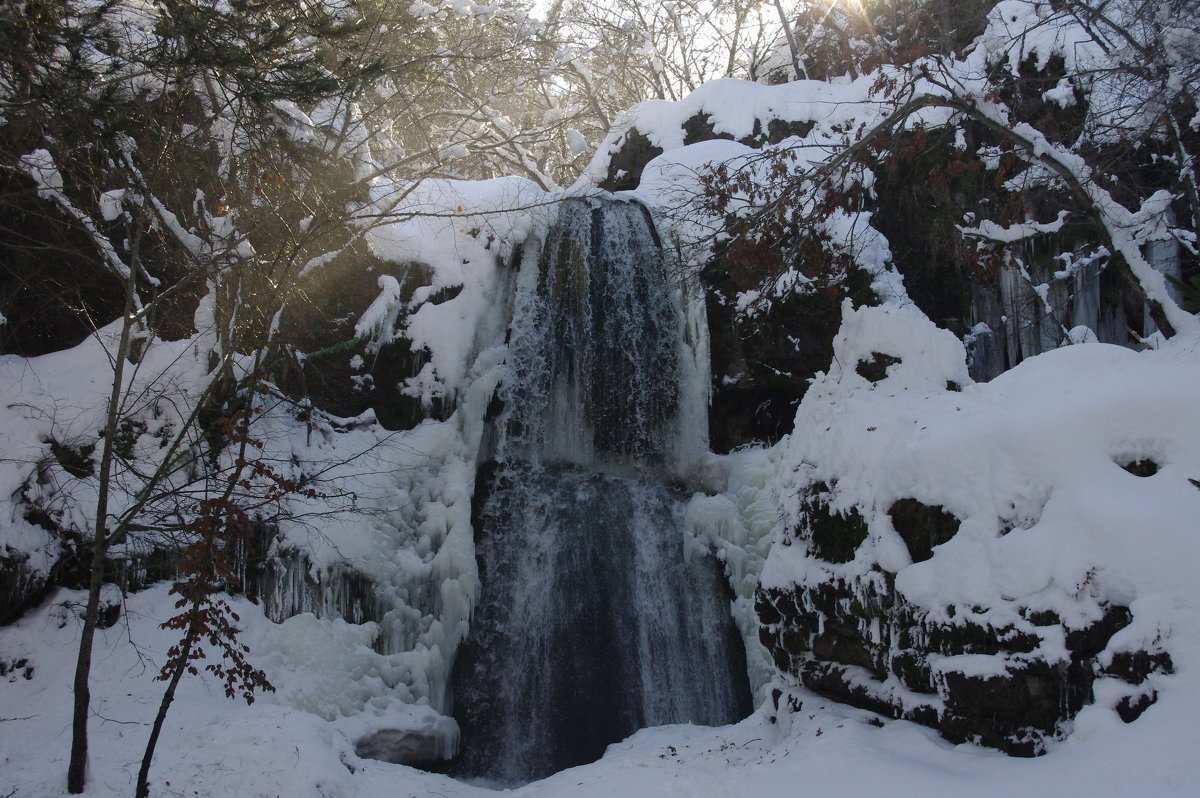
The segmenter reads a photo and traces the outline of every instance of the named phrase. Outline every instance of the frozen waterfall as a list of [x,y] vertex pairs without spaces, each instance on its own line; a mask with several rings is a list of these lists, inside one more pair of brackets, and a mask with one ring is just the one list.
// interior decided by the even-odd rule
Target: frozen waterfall
[[683,528],[685,491],[668,483],[681,451],[691,448],[680,411],[701,381],[689,378],[680,309],[673,300],[653,226],[642,206],[611,200],[567,200],[539,258],[525,259],[510,338],[512,374],[496,424],[496,458],[479,473],[475,502],[475,523],[482,590],[467,640],[459,652],[452,681],[463,741],[453,773],[502,785],[520,784],[599,757],[607,746],[644,727],[672,723],[724,724],[738,720],[751,710],[744,651],[730,614],[730,595],[719,565]]

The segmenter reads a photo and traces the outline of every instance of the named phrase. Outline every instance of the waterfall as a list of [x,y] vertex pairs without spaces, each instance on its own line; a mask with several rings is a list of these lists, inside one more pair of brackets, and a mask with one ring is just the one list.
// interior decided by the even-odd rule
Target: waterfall
[[751,710],[744,651],[730,614],[730,593],[716,559],[686,533],[683,516],[686,492],[667,482],[689,432],[680,428],[681,392],[695,389],[683,366],[680,311],[672,299],[653,225],[641,205],[610,200],[566,201],[538,259],[529,257],[523,265],[510,341],[512,375],[496,426],[496,461],[480,470],[474,506],[481,593],[468,638],[458,653],[453,676],[455,713],[462,728],[461,752],[451,772],[508,787],[597,759],[608,745],[643,727],[682,722],[715,725],[737,721]]
[[655,231],[641,206],[613,201],[594,207],[589,201],[573,200],[563,203],[557,225],[549,232],[536,270],[524,276],[514,322],[512,347],[515,376],[506,430],[497,459],[591,464],[599,457],[630,464],[659,464],[670,447],[668,422],[679,396],[678,317],[669,297]]

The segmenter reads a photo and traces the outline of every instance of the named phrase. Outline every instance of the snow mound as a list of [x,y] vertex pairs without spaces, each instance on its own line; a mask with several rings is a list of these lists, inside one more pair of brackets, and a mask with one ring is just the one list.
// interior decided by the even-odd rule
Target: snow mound
[[[1200,551],[1194,520],[1200,512],[1200,436],[1193,398],[1200,389],[1200,361],[1194,341],[1174,342],[1161,350],[1142,352],[1096,343],[1074,344],[1030,359],[988,384],[970,384],[960,342],[910,309],[890,307],[852,309],[846,306],[830,373],[819,375],[797,411],[795,432],[786,443],[778,491],[786,528],[771,551],[762,573],[763,589],[817,595],[824,589],[849,590],[845,601],[864,604],[856,612],[872,618],[872,603],[910,607],[924,633],[984,629],[999,642],[982,645],[933,642],[927,662],[937,694],[923,698],[903,692],[917,681],[896,658],[909,644],[876,627],[869,643],[884,650],[884,683],[874,687],[908,707],[918,698],[940,714],[953,699],[953,681],[1004,678],[1035,663],[1087,661],[1086,689],[1103,705],[1084,712],[1087,723],[1123,702],[1126,715],[1133,693],[1174,705],[1173,713],[1197,712],[1194,673],[1200,662],[1200,598],[1195,587]],[[862,529],[850,552],[820,556],[821,540],[804,540],[818,511],[840,520],[838,529]],[[1095,650],[1082,657],[1082,634],[1095,634]]]

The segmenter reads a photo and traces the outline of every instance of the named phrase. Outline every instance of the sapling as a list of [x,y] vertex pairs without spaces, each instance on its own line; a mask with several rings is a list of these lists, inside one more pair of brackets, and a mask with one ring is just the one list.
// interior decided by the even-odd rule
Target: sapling
[[179,684],[185,674],[200,676],[201,661],[208,659],[208,647],[220,653],[221,661],[208,661],[202,668],[221,681],[227,698],[239,695],[250,705],[257,691],[275,692],[265,673],[248,662],[249,647],[240,642],[239,616],[226,600],[227,591],[239,588],[234,552],[250,550],[256,521],[243,505],[245,497],[252,494],[254,505],[277,504],[293,494],[313,499],[323,496],[297,479],[285,476],[261,458],[253,458],[251,448],[262,448],[262,443],[250,437],[250,423],[257,410],[251,406],[215,420],[216,430],[233,452],[233,465],[219,483],[219,490],[197,501],[184,531],[187,542],[181,552],[178,567],[179,579],[169,592],[178,597],[174,606],[180,612],[161,624],[161,628],[181,631],[183,637],[172,647],[156,679],[167,682],[140,767],[136,790],[137,798],[149,796],[149,772],[162,728]]

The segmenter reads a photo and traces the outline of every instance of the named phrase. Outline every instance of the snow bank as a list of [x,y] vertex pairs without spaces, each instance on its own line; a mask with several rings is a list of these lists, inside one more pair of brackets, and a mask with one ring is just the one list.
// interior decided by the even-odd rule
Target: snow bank
[[[430,351],[430,370],[407,387],[417,396],[454,394],[463,386],[475,355],[492,341],[479,340],[495,329],[480,326],[483,320],[504,309],[507,302],[498,270],[531,235],[545,226],[547,216],[552,214],[553,201],[532,182],[518,178],[501,178],[482,182],[427,180],[415,186],[377,186],[378,203],[385,206],[397,194],[403,195],[401,220],[373,229],[369,234],[371,249],[379,258],[396,263],[416,262],[432,267],[430,284],[418,287],[407,308],[403,334],[412,341],[413,349]],[[436,303],[429,300],[442,290],[462,288],[455,297]],[[382,297],[390,289],[381,285]]]
[[834,141],[834,134],[827,128],[860,117],[862,110],[859,105],[868,99],[872,78],[863,78],[849,83],[836,84],[819,81],[798,81],[772,86],[734,79],[721,79],[704,84],[680,101],[652,100],[640,103],[618,116],[581,178],[581,182],[597,185],[606,177],[610,158],[618,151],[633,130],[647,137],[651,145],[669,151],[686,146],[685,122],[700,115],[705,116],[715,135],[729,136],[736,140],[764,134],[770,120],[819,123],[826,141]]
[[[1099,704],[1077,717],[1075,734],[1049,755],[1038,759],[1015,759],[970,745],[952,746],[927,729],[905,721],[891,721],[799,691],[800,705],[773,722],[761,711],[736,726],[714,729],[684,725],[645,730],[611,747],[603,759],[506,793],[518,798],[609,798],[613,795],[754,798],[795,794],[797,783],[818,794],[851,795],[893,792],[899,783],[916,795],[994,798],[1052,793],[1068,798],[1133,795],[1190,796],[1197,775],[1192,750],[1196,690],[1181,684],[1182,674],[1175,678],[1174,701],[1163,699],[1134,724],[1124,725]],[[402,766],[358,758],[344,733],[318,716],[286,706],[279,697],[265,696],[250,707],[224,698],[218,685],[203,678],[184,680],[160,742],[151,781],[155,794],[242,798],[259,795],[320,796],[324,798],[389,798],[396,795],[437,795],[452,798],[487,798],[496,792]],[[71,658],[60,655],[78,637],[77,621],[56,602],[0,635],[0,659],[27,658],[33,670],[29,679],[18,669],[0,679],[2,765],[0,787],[21,796],[64,795],[70,702]],[[152,681],[155,661],[141,661],[125,635],[132,633],[150,651],[162,650],[169,636],[154,629],[167,597],[152,590],[132,598],[127,609],[133,624],[100,631],[95,688],[97,704],[88,795],[103,798],[128,796],[162,684]],[[260,651],[253,605],[236,606],[249,628],[247,642]],[[290,682],[267,661],[267,674],[281,686]]]
[[[830,372],[819,376],[800,404],[793,436],[786,443],[779,494],[788,527],[799,525],[806,491],[819,483],[828,493],[830,513],[859,513],[869,532],[849,562],[833,564],[811,558],[804,545],[774,546],[761,574],[764,588],[819,584],[835,578],[869,577],[877,568],[894,574],[897,594],[932,618],[954,624],[954,608],[965,608],[972,622],[996,629],[1031,629],[1029,617],[1050,612],[1068,629],[1086,628],[1112,606],[1128,607],[1133,621],[1114,635],[1097,659],[1102,667],[1124,652],[1167,651],[1176,674],[1152,673],[1148,681],[1172,716],[1198,711],[1195,674],[1200,659],[1200,596],[1195,587],[1200,555],[1194,520],[1200,512],[1200,432],[1193,399],[1200,387],[1200,347],[1194,339],[1143,354],[1104,344],[1076,344],[1029,359],[988,384],[971,385],[966,377],[961,344],[911,310],[887,307],[852,310],[847,305]],[[932,548],[932,557],[915,563],[888,512],[903,498],[943,508],[961,521],[956,535]],[[1116,718],[1112,705],[1121,691],[1102,679],[1095,688],[1102,705],[1086,710],[1075,728]],[[941,661],[935,668],[976,675],[1001,673],[1003,657]],[[1065,660],[1063,641],[1043,632],[1034,656]],[[878,353],[898,359],[874,382],[863,374]]]

